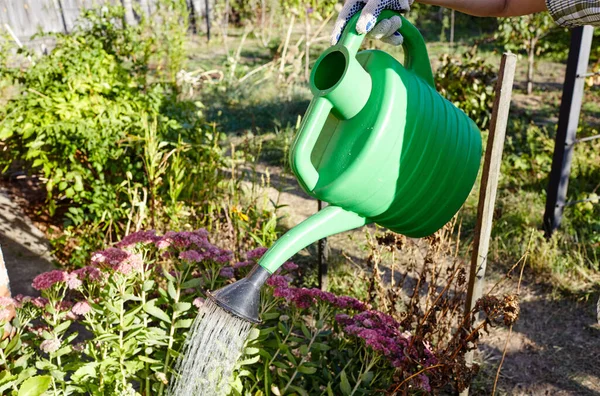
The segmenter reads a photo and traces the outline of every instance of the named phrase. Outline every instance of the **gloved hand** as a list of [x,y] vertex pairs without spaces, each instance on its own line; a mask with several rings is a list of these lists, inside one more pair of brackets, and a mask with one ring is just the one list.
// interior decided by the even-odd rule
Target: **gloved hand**
[[338,17],[331,38],[331,44],[336,45],[345,26],[352,16],[361,10],[361,14],[356,26],[357,33],[362,34],[368,33],[369,36],[387,43],[394,45],[401,45],[403,41],[403,36],[396,31],[401,27],[401,18],[397,16],[387,19],[381,21],[375,26],[377,19],[382,11],[386,9],[393,10],[403,13],[408,12],[414,0],[347,0]]

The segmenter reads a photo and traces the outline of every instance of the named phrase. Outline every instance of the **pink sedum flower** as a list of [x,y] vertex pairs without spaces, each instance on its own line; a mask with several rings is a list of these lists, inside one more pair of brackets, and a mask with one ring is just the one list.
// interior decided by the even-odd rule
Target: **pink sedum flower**
[[87,301],[83,301],[81,302],[77,302],[73,307],[71,310],[75,315],[83,316],[90,312],[91,311],[91,307]]
[[49,303],[48,299],[41,297],[37,297],[32,300],[32,304],[37,307],[39,308],[43,308]]
[[46,290],[50,288],[55,284],[64,283],[67,279],[67,272],[59,270],[53,270],[39,275],[34,278],[32,285],[36,290]]
[[162,237],[157,236],[155,230],[149,230],[147,231],[140,231],[132,233],[125,237],[119,242],[116,245],[116,247],[121,248],[126,248],[138,245],[138,244],[145,245],[152,244],[158,242]]
[[128,252],[118,248],[111,248],[113,247],[97,252],[92,256],[92,263],[96,265],[103,266],[111,268],[117,272],[127,275],[131,274],[133,272],[141,272],[143,269],[143,261],[140,254]]
[[74,273],[67,274],[66,279],[66,283],[67,285],[70,290],[74,290],[78,289],[82,286],[83,282],[78,278],[77,274],[73,272]]
[[180,259],[185,260],[189,262],[201,262],[203,259],[203,255],[199,252],[195,250],[187,250],[180,253],[179,256]]
[[40,348],[43,352],[50,353],[56,352],[60,347],[61,345],[61,341],[56,338],[52,338],[54,339],[49,339],[44,341],[40,344]]
[[204,299],[200,297],[197,297],[197,298],[193,300],[193,304],[196,308],[200,309],[204,304]]
[[81,268],[72,272],[74,274],[81,280],[87,280],[93,282],[99,281],[99,280],[103,279],[103,275],[101,271],[97,267],[91,266],[88,266]]

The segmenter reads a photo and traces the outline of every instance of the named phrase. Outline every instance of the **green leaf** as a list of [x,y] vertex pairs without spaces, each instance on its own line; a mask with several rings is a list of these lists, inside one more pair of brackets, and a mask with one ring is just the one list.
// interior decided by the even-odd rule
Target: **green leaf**
[[169,280],[167,288],[169,296],[174,300],[177,301],[178,299],[178,294],[176,290],[173,282]]
[[193,278],[183,283],[181,287],[183,289],[196,288],[201,286],[202,284],[202,280],[199,278]]
[[261,333],[259,329],[256,328],[252,328],[249,333],[248,338],[247,336],[247,341],[252,341],[256,339],[260,336]]
[[301,373],[310,375],[315,373],[318,370],[314,367],[304,366],[299,366],[297,370]]
[[50,386],[53,379],[49,376],[34,376],[34,377],[27,379],[21,386],[18,393],[18,396],[41,396]]
[[191,303],[187,302],[180,302],[175,304],[174,304],[173,308],[175,312],[184,312],[188,311],[191,307]]
[[246,365],[250,365],[255,363],[259,361],[260,357],[259,355],[254,356],[254,357],[243,360],[238,363],[241,366]]
[[305,390],[302,388],[298,386],[290,385],[290,387],[289,388],[297,392],[299,395],[304,396],[309,396],[309,393]]
[[146,280],[143,284],[143,291],[145,291],[146,292],[151,290],[154,286],[155,282],[152,280]]
[[193,319],[181,319],[174,323],[174,328],[190,328],[193,322]]
[[303,344],[304,345],[301,345],[299,350],[301,355],[305,356],[308,355],[309,350],[307,345]]
[[364,373],[361,378],[362,382],[367,386],[370,385],[374,377],[374,373],[373,371],[369,371],[365,373]]
[[156,299],[147,302],[144,306],[144,311],[153,316],[165,322],[169,323],[172,321],[169,317],[164,311],[159,308],[155,306],[156,300]]
[[260,351],[260,349],[259,348],[251,347],[246,347],[244,351],[246,355],[254,355],[259,353]]
[[58,334],[61,334],[68,329],[72,322],[70,321],[66,321],[57,326],[56,327],[54,331]]
[[340,388],[344,396],[347,396],[351,394],[352,390],[346,374],[344,369],[340,374]]

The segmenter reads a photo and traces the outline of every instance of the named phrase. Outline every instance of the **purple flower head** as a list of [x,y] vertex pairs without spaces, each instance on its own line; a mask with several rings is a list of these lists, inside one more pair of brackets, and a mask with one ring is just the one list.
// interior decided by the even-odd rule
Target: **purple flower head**
[[269,286],[276,288],[284,288],[288,287],[288,281],[282,276],[277,275],[273,275],[267,279],[266,284]]
[[23,294],[19,294],[14,297],[15,307],[17,308],[21,308],[23,305],[28,303],[32,301],[32,297],[28,296],[24,296]]
[[83,316],[91,311],[91,307],[89,303],[87,301],[83,301],[81,302],[77,302],[73,307],[71,310],[75,315]]
[[233,268],[241,268],[250,266],[256,264],[252,261],[241,261],[243,262],[239,262],[232,264]]
[[287,271],[293,271],[297,269],[298,269],[298,265],[290,261],[283,264],[283,268]]
[[335,320],[340,324],[343,326],[350,325],[352,322],[352,318],[350,318],[350,316],[346,314],[338,314],[335,316]]
[[31,286],[37,290],[46,290],[56,284],[65,282],[67,278],[67,274],[65,271],[57,270],[53,270],[39,275],[34,278]]
[[195,250],[188,250],[180,253],[179,256],[180,259],[185,260],[189,262],[201,262],[203,259],[203,255],[199,252]]
[[222,263],[226,263],[231,261],[233,257],[233,253],[230,251],[226,250],[222,250],[216,254],[213,258],[215,262]]
[[115,245],[116,247],[121,248],[125,248],[137,245],[138,244],[146,245],[148,244],[155,243],[161,238],[156,235],[155,230],[149,230],[147,231],[139,231],[128,235]]
[[268,249],[264,247],[260,247],[250,251],[246,253],[246,256],[248,260],[255,260],[255,261],[259,259],[265,254]]
[[103,275],[101,271],[97,267],[91,266],[87,266],[82,268],[81,268],[74,271],[71,273],[76,275],[78,279],[82,280],[86,280],[91,282],[95,282],[103,279]]
[[417,379],[419,383],[419,388],[428,393],[432,391],[429,380],[429,376],[428,378],[425,374],[421,374],[417,376]]
[[41,297],[37,297],[32,300],[32,304],[37,307],[40,308],[45,308],[45,306],[49,303],[48,299]]
[[63,312],[64,311],[68,311],[73,307],[74,303],[71,301],[65,300],[63,300],[59,302],[56,307],[59,311]]
[[[403,332],[399,323],[392,317],[378,311],[364,311],[351,318],[347,316],[336,315],[336,321],[342,326],[345,333],[351,336],[354,336],[363,341],[365,345],[385,356],[394,367],[400,367],[407,361],[406,357],[409,352],[408,347],[410,340],[410,334]],[[417,360],[418,356],[411,354],[411,360]]]
[[366,304],[352,297],[346,296],[340,296],[336,298],[335,306],[341,309],[350,309],[358,311],[365,311],[369,308]]
[[226,278],[230,279],[234,277],[234,269],[231,267],[225,267],[221,269],[219,275]]
[[158,249],[165,249],[171,247],[178,249],[187,248],[195,244],[197,248],[202,248],[208,244],[208,233],[205,229],[200,229],[192,232],[187,231],[177,232],[169,231],[162,237],[156,239],[155,243]]

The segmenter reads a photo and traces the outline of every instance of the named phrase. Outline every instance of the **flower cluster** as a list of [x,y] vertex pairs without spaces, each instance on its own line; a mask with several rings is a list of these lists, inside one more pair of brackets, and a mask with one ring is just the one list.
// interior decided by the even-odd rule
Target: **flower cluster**
[[54,270],[44,273],[40,274],[33,279],[32,287],[39,291],[48,289],[57,284],[66,282],[68,273],[65,271],[58,270]]
[[320,302],[324,302],[336,308],[343,309],[349,309],[357,311],[364,311],[368,308],[366,304],[352,297],[346,296],[336,296],[335,294],[317,289],[297,288],[289,286],[288,281],[285,276],[273,275],[267,281],[267,285],[274,287],[273,296],[285,299],[299,308],[304,309],[308,308]]
[[[430,367],[437,364],[437,359],[428,342],[422,342],[418,345],[413,341],[410,333],[402,331],[400,323],[390,316],[378,311],[363,311],[353,317],[343,314],[336,315],[336,320],[342,327],[346,334],[362,340],[368,347],[384,356],[394,367],[407,370],[417,361],[424,367]],[[417,385],[425,391],[430,392],[429,377],[421,373],[416,379]]]
[[217,263],[226,263],[232,260],[233,255],[231,251],[218,248],[208,241],[208,234],[205,229],[189,232],[168,232],[154,243],[159,250],[173,249],[179,252],[178,258],[190,262],[201,262],[207,260],[213,261]]
[[92,264],[100,267],[105,266],[111,268],[117,272],[127,275],[133,271],[136,272],[141,272],[143,269],[143,263],[141,255],[113,247],[97,252],[91,257]]
[[399,323],[390,316],[377,311],[365,311],[351,318],[347,315],[336,315],[337,322],[342,325],[345,333],[363,339],[366,345],[386,356],[395,367],[400,367],[405,357],[404,351],[410,342],[410,336],[401,332]]
[[127,248],[134,247],[137,245],[142,245],[155,244],[161,240],[161,237],[157,236],[155,230],[149,230],[147,231],[139,231],[128,235],[115,245],[116,247],[121,248]]

